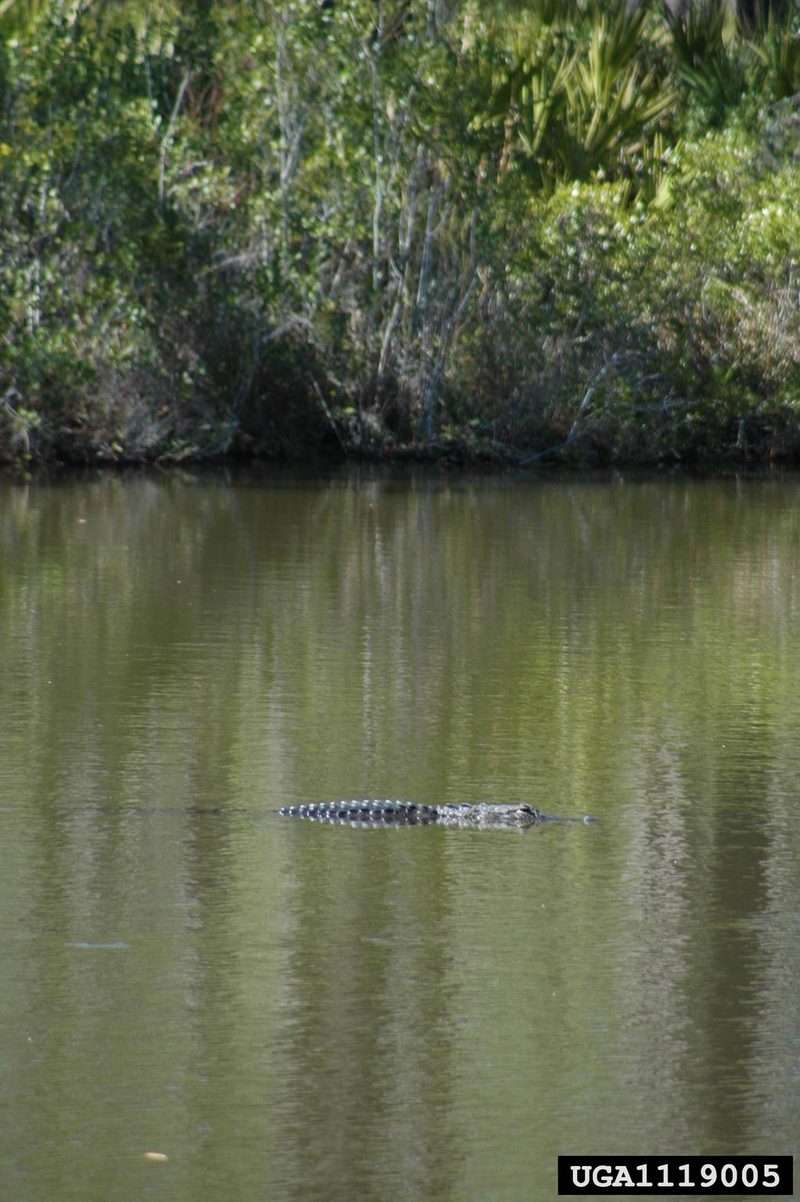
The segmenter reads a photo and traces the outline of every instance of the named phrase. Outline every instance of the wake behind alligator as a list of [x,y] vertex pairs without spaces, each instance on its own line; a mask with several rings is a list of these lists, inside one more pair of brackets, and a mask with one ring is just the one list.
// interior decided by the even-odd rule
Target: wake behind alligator
[[493,828],[500,827],[527,828],[547,822],[596,822],[596,818],[590,815],[569,818],[545,813],[526,803],[501,804],[483,803],[474,804],[456,803],[437,805],[420,804],[394,800],[347,800],[287,806],[280,808],[280,814],[323,822],[372,827],[382,826],[433,825],[467,828]]

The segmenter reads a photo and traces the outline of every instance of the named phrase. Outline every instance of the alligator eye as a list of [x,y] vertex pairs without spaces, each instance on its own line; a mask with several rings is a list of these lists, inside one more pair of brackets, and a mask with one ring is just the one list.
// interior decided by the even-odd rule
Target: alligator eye
[[519,807],[519,812],[529,814],[533,814],[534,812],[533,808],[529,804],[524,804]]

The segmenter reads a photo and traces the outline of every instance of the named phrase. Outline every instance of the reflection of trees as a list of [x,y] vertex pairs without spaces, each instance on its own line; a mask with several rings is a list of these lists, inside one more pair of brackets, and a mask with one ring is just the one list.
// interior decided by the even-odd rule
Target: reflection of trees
[[732,751],[731,761],[708,765],[707,793],[699,795],[692,748],[674,741],[674,731],[667,731],[641,751],[636,777],[638,812],[631,808],[625,823],[630,825],[623,889],[632,917],[624,938],[618,983],[621,1023],[628,1035],[630,1085],[647,1072],[654,1082],[652,1106],[672,1138],[683,1128],[688,1144],[734,1152],[760,1138],[767,1147],[771,1125],[752,1103],[760,1091],[785,1108],[795,1092],[787,1074],[787,1013],[797,1015],[796,979],[785,963],[785,923],[797,874],[796,853],[787,852],[786,790],[776,810],[775,769],[756,724],[741,731],[720,727],[721,742]]
[[[452,1191],[446,1177],[452,1161],[452,1100],[448,1088],[455,1074],[450,1033],[458,1005],[449,988],[450,960],[448,921],[450,890],[440,831],[427,841],[424,866],[404,831],[350,832],[341,830],[299,849],[294,864],[291,949],[287,967],[288,1013],[284,1020],[283,1044],[290,1065],[280,1109],[294,1188],[286,1195],[329,1200],[385,1196],[390,1183],[392,1198],[449,1197]],[[309,842],[300,831],[297,843]]]
[[[102,776],[110,769],[139,781],[142,763],[186,765],[213,790],[245,787],[244,776],[268,782],[276,801],[287,787],[303,797],[369,788],[514,795],[537,784],[582,809],[592,809],[600,776],[612,796],[624,778],[632,738],[670,723],[678,740],[725,760],[716,732],[738,722],[737,706],[746,702],[749,736],[773,754],[793,735],[785,698],[797,694],[797,658],[788,654],[798,613],[793,557],[799,525],[789,486],[717,484],[526,486],[370,475],[340,478],[329,491],[295,481],[290,488],[142,481],[129,485],[101,481],[86,492],[59,488],[22,494],[4,511],[0,614],[5,634],[1,663],[18,690],[16,735],[24,742],[37,730],[56,754],[58,769],[85,787],[87,763]],[[122,736],[108,714],[126,716]]]

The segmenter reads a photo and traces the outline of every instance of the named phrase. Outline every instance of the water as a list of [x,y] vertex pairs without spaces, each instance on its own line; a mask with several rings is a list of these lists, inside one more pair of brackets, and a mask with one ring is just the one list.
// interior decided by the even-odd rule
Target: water
[[[14,1202],[216,1202],[554,1199],[557,1153],[794,1153],[800,1124],[798,1081],[798,800],[800,785],[800,480],[535,480],[351,471],[324,478],[174,474],[0,485],[0,1198]],[[438,801],[525,799],[553,813],[599,815],[600,823],[518,831],[360,830],[281,819],[278,805],[342,796]]]

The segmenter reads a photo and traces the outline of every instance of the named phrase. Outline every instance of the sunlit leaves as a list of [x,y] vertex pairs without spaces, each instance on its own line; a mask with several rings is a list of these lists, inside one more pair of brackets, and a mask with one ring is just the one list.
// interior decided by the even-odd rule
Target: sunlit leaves
[[504,138],[503,165],[521,165],[535,186],[549,191],[559,179],[587,179],[597,172],[610,179],[627,169],[630,157],[640,151],[644,135],[676,107],[677,96],[650,54],[651,19],[646,5],[639,8],[616,2],[609,5],[588,5],[566,18],[557,6],[534,7],[531,12],[519,13],[514,24],[503,26],[506,49],[495,69],[486,104],[473,118],[477,130],[494,124]]

